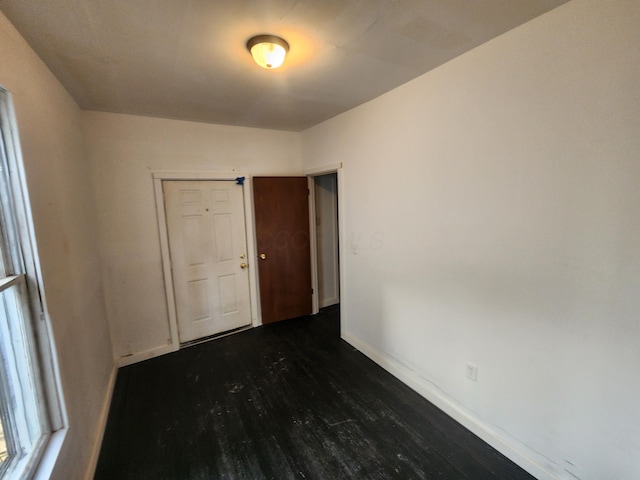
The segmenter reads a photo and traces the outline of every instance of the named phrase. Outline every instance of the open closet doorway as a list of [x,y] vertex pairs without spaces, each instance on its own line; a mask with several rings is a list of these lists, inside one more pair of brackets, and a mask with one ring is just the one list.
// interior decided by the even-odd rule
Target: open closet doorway
[[316,264],[317,283],[318,293],[318,307],[323,308],[339,304],[340,300],[339,235],[338,206],[338,176],[336,172],[321,175],[313,176],[315,216]]

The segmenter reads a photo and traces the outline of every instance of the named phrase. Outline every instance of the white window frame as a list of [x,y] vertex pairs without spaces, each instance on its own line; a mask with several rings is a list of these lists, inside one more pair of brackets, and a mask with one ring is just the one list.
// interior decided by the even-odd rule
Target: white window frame
[[19,264],[11,279],[0,279],[2,291],[18,285],[23,315],[30,320],[25,331],[33,348],[30,355],[39,380],[36,388],[42,414],[48,420],[48,427],[46,432],[33,447],[33,453],[18,462],[11,463],[0,470],[1,480],[28,479],[42,479],[49,478],[67,431],[68,421],[65,409],[54,341],[50,321],[46,312],[44,295],[27,188],[20,147],[17,125],[10,93],[0,86],[0,128],[7,170],[8,195],[2,195],[2,209],[13,217],[7,221],[13,224],[7,227],[10,242],[12,262]]

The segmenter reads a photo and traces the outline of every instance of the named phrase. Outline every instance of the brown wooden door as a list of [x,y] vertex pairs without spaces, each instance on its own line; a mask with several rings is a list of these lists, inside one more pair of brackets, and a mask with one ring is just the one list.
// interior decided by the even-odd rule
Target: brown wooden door
[[258,254],[257,260],[259,279],[262,319],[263,324],[311,314],[312,308],[311,270],[309,228],[308,182],[306,177],[253,177],[255,219]]

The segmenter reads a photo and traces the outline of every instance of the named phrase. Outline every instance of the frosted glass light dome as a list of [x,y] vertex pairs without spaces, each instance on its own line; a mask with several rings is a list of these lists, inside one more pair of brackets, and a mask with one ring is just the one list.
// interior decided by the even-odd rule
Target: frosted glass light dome
[[268,69],[274,69],[280,67],[284,61],[289,49],[288,43],[282,38],[272,35],[260,35],[251,38],[247,43],[247,47],[256,63],[263,68]]

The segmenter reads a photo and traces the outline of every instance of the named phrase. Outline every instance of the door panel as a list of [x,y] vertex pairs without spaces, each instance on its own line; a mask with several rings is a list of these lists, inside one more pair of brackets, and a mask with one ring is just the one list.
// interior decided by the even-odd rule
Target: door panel
[[262,323],[268,323],[310,314],[312,310],[311,271],[309,232],[309,193],[307,177],[253,177],[256,232],[258,255],[258,266]]
[[209,312],[210,314],[209,289],[208,280],[198,280],[187,282],[188,297],[190,312],[191,313],[190,317],[191,322],[207,320],[210,318]]
[[163,186],[169,243],[180,341],[185,342],[251,324],[248,271],[240,266],[246,257],[246,236],[242,187],[231,181],[164,181]]

